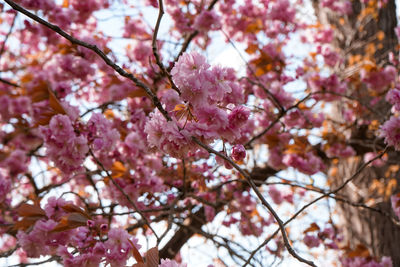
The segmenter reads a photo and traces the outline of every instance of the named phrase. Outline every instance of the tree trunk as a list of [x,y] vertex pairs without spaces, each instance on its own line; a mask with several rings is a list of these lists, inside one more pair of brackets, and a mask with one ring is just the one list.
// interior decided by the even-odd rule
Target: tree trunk
[[[334,71],[343,78],[353,78],[359,74],[359,70],[349,65],[349,56],[360,55],[366,55],[366,48],[368,44],[374,43],[378,49],[372,55],[370,60],[380,67],[388,64],[388,52],[395,52],[398,41],[393,28],[397,27],[395,0],[389,0],[385,7],[379,10],[378,16],[374,18],[373,14],[363,17],[367,6],[359,1],[352,1],[353,13],[343,20],[330,10],[320,7],[319,1],[313,1],[316,15],[321,24],[332,24],[335,28],[335,47],[341,51],[346,57],[346,61]],[[379,213],[338,203],[341,220],[340,225],[347,241],[353,249],[360,244],[369,249],[371,254],[376,257],[391,256],[394,266],[400,266],[400,227],[395,225],[389,218]],[[389,195],[391,183],[397,192],[400,188],[392,183],[397,180],[399,185],[399,172],[388,164],[381,167],[368,167],[354,180],[345,187],[339,194],[355,203],[362,203],[392,214]],[[343,183],[345,179],[351,176],[363,163],[362,156],[354,160],[341,160],[335,167],[337,171],[335,177],[329,177],[334,187]],[[361,119],[376,120],[382,123],[387,119],[392,106],[383,100],[372,107],[377,113],[365,112]],[[359,142],[364,143],[368,140],[377,140],[377,138],[368,127],[355,124],[347,134],[351,135],[351,142]],[[360,85],[353,93],[364,103],[369,103],[372,98],[368,92],[368,88],[364,85]],[[345,123],[340,111],[343,103],[336,103],[335,110],[336,110],[335,119]],[[398,158],[397,152],[388,153],[389,162],[396,163],[393,159]],[[380,30],[385,34],[382,42],[375,37]],[[390,178],[395,179],[390,182]],[[374,185],[377,190],[373,190]]]

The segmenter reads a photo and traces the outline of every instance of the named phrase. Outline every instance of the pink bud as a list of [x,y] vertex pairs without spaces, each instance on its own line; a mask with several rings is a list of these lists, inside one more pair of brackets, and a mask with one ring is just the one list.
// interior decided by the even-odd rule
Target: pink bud
[[234,161],[242,161],[246,156],[246,151],[243,145],[239,144],[237,145],[235,145],[232,149],[231,156]]

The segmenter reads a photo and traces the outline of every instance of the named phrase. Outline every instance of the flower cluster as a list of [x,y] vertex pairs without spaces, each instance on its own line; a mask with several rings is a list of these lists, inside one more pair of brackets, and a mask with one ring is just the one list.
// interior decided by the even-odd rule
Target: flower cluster
[[234,83],[235,77],[232,69],[222,68],[217,66],[213,67],[206,63],[205,57],[195,52],[183,54],[175,65],[171,72],[174,81],[181,92],[180,98],[177,93],[169,92],[165,93],[162,99],[165,103],[166,107],[173,116],[173,121],[167,121],[158,110],[153,112],[145,127],[145,131],[148,135],[147,139],[150,145],[159,149],[164,152],[176,157],[182,156],[190,150],[191,136],[199,137],[209,142],[219,138],[235,143],[239,141],[243,136],[242,127],[248,120],[250,112],[246,107],[239,105],[240,98],[232,97],[241,94],[240,88]]
[[51,119],[48,127],[41,127],[41,132],[45,141],[46,153],[50,159],[54,162],[57,167],[65,173],[69,174],[80,169],[83,162],[89,150],[86,138],[82,135],[78,135],[75,131],[70,118],[66,115],[54,115]]

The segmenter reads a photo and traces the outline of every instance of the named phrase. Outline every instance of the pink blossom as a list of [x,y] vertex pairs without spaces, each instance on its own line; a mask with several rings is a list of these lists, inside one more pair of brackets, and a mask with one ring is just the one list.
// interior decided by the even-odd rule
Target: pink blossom
[[65,115],[54,115],[52,118],[48,127],[41,127],[41,132],[45,142],[46,152],[49,157],[55,164],[59,168],[65,173],[69,174],[81,168],[81,165],[89,149],[86,138],[81,135],[77,137],[69,117]]
[[131,251],[134,245],[138,249],[140,249],[140,245],[137,244],[137,239],[129,235],[124,229],[118,228],[112,228],[108,233],[108,240],[104,243],[104,247],[107,252],[106,255],[106,262],[114,266],[120,266],[125,265],[126,261],[130,256]]
[[182,100],[180,98],[178,93],[174,90],[168,90],[164,92],[161,98],[161,102],[165,104],[165,107],[167,111],[172,111],[178,104],[182,104]]
[[204,10],[195,18],[193,27],[198,30],[202,32],[206,32],[210,30],[218,30],[221,26],[219,17],[214,11]]
[[217,107],[209,106],[203,106],[196,110],[195,114],[199,122],[207,125],[211,131],[224,130],[228,125],[228,116],[226,112],[224,110]]
[[146,25],[144,24],[143,20],[137,19],[126,19],[124,27],[124,30],[123,37],[129,38],[133,38],[139,36],[144,36],[148,35],[147,31],[144,29],[146,29]]
[[315,34],[314,38],[315,42],[326,43],[331,43],[333,39],[333,30],[330,28],[325,28],[321,30],[320,30]]
[[[378,158],[371,162],[372,167],[373,166],[380,167],[384,166],[385,162],[387,158],[387,155],[385,155],[380,158]],[[364,162],[367,162],[375,158],[378,154],[375,152],[368,152],[364,154],[364,159],[363,157]]]
[[103,153],[107,153],[113,150],[116,144],[120,137],[119,132],[113,127],[112,123],[108,120],[100,113],[93,113],[87,125],[89,132],[89,137],[88,139],[93,141],[93,146],[95,150]]
[[289,23],[294,21],[295,13],[296,15],[296,10],[292,6],[288,0],[279,0],[281,1],[276,1],[272,2],[270,8],[269,15],[272,20],[278,20]]
[[400,194],[396,194],[391,196],[391,200],[392,208],[396,216],[400,219]]
[[395,67],[389,65],[387,66],[381,70],[377,71],[367,71],[364,69],[361,70],[360,76],[362,81],[364,82],[373,89],[379,92],[386,88],[390,83],[395,82],[397,75],[397,71]]
[[250,109],[246,108],[248,107],[240,106],[236,106],[231,112],[228,116],[229,123],[229,127],[235,129],[236,129],[240,127],[248,120],[250,113]]
[[243,161],[246,156],[246,151],[243,145],[239,144],[234,146],[233,146],[231,154],[232,159],[237,162]]
[[0,203],[4,203],[2,202],[5,201],[7,197],[7,195],[10,191],[11,187],[11,180],[4,176],[0,173]]
[[311,152],[306,153],[302,155],[294,154],[286,154],[283,158],[283,163],[289,166],[296,168],[303,173],[311,175],[316,173],[322,170],[326,167],[325,166],[320,158],[316,156]]
[[342,1],[334,0],[324,0],[321,2],[321,6],[324,7],[330,8],[332,10],[341,14],[350,14],[352,11],[352,6],[350,1],[348,0],[340,0]]
[[400,118],[392,116],[392,117],[381,126],[381,131],[380,136],[384,138],[385,139],[385,143],[391,146],[395,146],[393,147],[397,150],[400,150]]
[[186,267],[187,265],[182,263],[178,263],[174,260],[166,259],[161,259],[160,265],[157,266],[162,267]]
[[306,234],[303,240],[306,245],[310,248],[318,247],[320,244],[320,239],[316,236],[308,234]]
[[172,76],[175,83],[178,87],[181,92],[181,96],[183,100],[188,101],[195,105],[203,105],[207,100],[208,95],[207,88],[209,87],[206,76],[209,75],[205,72],[211,66],[206,63],[205,57],[196,52],[190,53],[184,53],[179,59],[176,63],[174,67],[171,71]]
[[[317,100],[333,101],[334,100],[340,99],[340,95],[345,93],[347,88],[347,84],[339,79],[337,75],[333,74],[327,77],[322,77],[318,74],[312,74],[308,79],[308,83],[310,87],[313,94],[313,98]],[[330,91],[333,94],[329,94]]]
[[275,204],[280,205],[284,200],[282,193],[275,187],[277,186],[272,185],[268,187],[268,192],[271,198]]
[[31,99],[25,96],[21,96],[16,98],[11,102],[11,112],[13,115],[14,116],[18,116],[24,114],[30,115],[32,111],[31,106]]
[[[40,220],[35,223],[32,231],[28,233],[21,231],[17,233],[18,242],[24,250],[28,255],[30,257],[35,257],[44,256],[50,254],[52,249],[63,243],[64,238],[60,238],[63,234],[65,237],[65,233],[50,233],[54,228],[57,224],[54,220]],[[52,241],[56,239],[56,242]]]
[[189,137],[187,131],[183,130],[179,131],[176,122],[172,121],[167,122],[163,115],[159,111],[155,111],[155,112],[151,114],[151,118],[146,124],[144,131],[147,135],[147,140],[151,147],[156,147],[165,153],[167,153],[175,157],[179,157],[184,156],[188,149]]
[[62,209],[63,206],[67,204],[71,204],[71,202],[69,201],[67,201],[62,198],[51,197],[47,200],[47,204],[46,204],[44,209],[47,217],[56,221],[60,220],[62,216],[63,216],[67,213]]
[[390,257],[382,257],[381,261],[379,262],[378,262],[372,258],[358,257],[350,257],[348,258],[343,258],[340,260],[343,267],[393,267],[392,262]]
[[179,84],[185,77],[193,75],[194,72],[197,73],[210,67],[210,65],[206,63],[206,61],[205,57],[200,54],[196,52],[193,52],[189,53],[184,53],[179,59],[176,63],[174,67],[171,71],[171,73]]
[[338,63],[339,63],[341,59],[339,54],[338,53],[334,51],[332,47],[328,45],[323,45],[322,47],[318,47],[317,52],[319,52],[323,57],[326,65],[333,67]]
[[347,146],[344,144],[340,143],[336,143],[334,144],[329,146],[328,150],[326,152],[327,156],[330,157],[337,157],[344,158],[354,156],[356,153],[352,147],[351,146]]
[[49,128],[51,132],[53,138],[69,138],[74,135],[74,129],[72,125],[69,117],[65,115],[57,115],[52,117],[49,124]]
[[24,151],[19,149],[15,149],[2,163],[1,161],[0,166],[4,166],[3,167],[8,169],[10,175],[15,176],[28,170],[27,166],[29,161],[29,159],[26,154],[28,153]]
[[395,106],[393,107],[398,111],[400,111],[400,90],[396,88],[394,88],[388,92],[386,96],[386,100],[391,104]]

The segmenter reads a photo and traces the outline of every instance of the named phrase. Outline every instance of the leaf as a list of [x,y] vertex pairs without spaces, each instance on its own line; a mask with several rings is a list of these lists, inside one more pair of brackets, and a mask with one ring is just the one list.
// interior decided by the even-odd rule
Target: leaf
[[119,161],[115,161],[113,164],[113,166],[111,168],[112,174],[110,175],[114,178],[118,178],[123,177],[127,170],[126,168],[123,164],[123,163]]
[[318,231],[320,230],[320,228],[316,223],[312,223],[306,230],[304,230],[303,234],[304,232],[304,234],[309,232]]
[[31,217],[26,217],[19,221],[14,224],[13,229],[16,230],[21,230],[25,231],[31,227],[31,226],[35,225],[36,221],[37,221],[44,218],[43,216],[29,216]]
[[370,254],[368,250],[364,245],[360,244],[358,244],[355,250],[350,251],[346,253],[347,257],[351,258],[354,257],[359,257],[366,258],[370,256]]
[[52,109],[57,113],[55,114],[66,114],[66,112],[65,110],[55,95],[52,90],[48,87],[49,99],[49,104]]
[[[132,252],[135,259],[139,265],[135,265],[134,266],[140,267],[145,266],[144,263],[144,261],[140,253],[131,241],[129,239],[127,240],[131,243],[132,247]],[[139,264],[144,264],[142,265]]]
[[61,207],[64,211],[65,211],[69,213],[78,213],[87,218],[87,219],[91,219],[90,215],[87,214],[86,211],[85,211],[79,207],[73,204],[66,204]]
[[159,252],[157,247],[154,247],[150,249],[146,252],[146,267],[158,267],[159,257]]
[[254,44],[255,43],[248,45],[248,46],[245,51],[249,54],[254,54],[258,49],[258,44]]
[[60,232],[77,228],[78,227],[87,225],[88,218],[80,213],[75,213],[75,212],[68,215],[64,216],[56,227],[52,230],[49,232]]
[[382,31],[378,31],[376,35],[377,39],[381,41],[384,39],[385,35],[386,34]]
[[142,89],[139,89],[135,90],[129,93],[128,96],[132,98],[138,97],[142,97],[147,96],[146,92]]
[[23,203],[17,208],[17,212],[19,216],[27,217],[40,216],[45,217],[46,215],[44,210],[38,205],[33,205],[25,203]]
[[69,7],[69,0],[64,0],[62,6],[62,7],[67,8]]
[[26,230],[35,224],[36,222],[37,221],[46,217],[45,211],[41,208],[38,202],[35,202],[35,204],[30,204],[24,203],[20,205],[17,209],[18,216],[23,217],[23,218],[14,224],[13,229],[16,230]]

